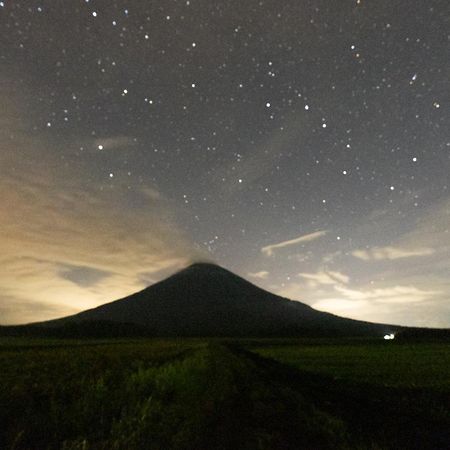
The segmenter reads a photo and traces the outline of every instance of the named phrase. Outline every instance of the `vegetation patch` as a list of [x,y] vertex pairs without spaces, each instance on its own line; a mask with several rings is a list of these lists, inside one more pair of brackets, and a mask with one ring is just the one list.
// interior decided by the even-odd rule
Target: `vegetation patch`
[[[301,449],[443,448],[449,437],[448,390],[444,377],[438,386],[428,382],[417,373],[410,376],[416,384],[408,384],[401,363],[388,386],[363,375],[379,365],[381,348],[360,342],[353,351],[348,342],[281,341],[171,340],[98,340],[86,341],[14,339],[0,341],[0,423],[0,448],[13,449]],[[439,364],[443,348],[429,344],[415,344],[416,364]]]

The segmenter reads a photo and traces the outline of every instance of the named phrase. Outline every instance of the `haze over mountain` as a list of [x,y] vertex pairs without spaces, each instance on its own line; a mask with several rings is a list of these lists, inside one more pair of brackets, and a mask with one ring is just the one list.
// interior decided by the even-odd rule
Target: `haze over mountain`
[[68,317],[39,323],[39,327],[52,328],[56,327],[87,326],[102,323],[129,325],[157,336],[280,336],[313,335],[326,336],[380,335],[394,331],[400,327],[364,322],[338,317],[328,313],[318,311],[305,304],[280,297],[258,287],[225,269],[216,265],[207,263],[195,263],[166,279],[132,295]]

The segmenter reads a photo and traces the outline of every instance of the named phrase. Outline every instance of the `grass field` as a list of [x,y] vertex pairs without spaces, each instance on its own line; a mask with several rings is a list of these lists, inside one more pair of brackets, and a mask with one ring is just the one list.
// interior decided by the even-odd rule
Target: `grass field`
[[286,342],[282,345],[276,345],[257,343],[252,349],[262,356],[290,365],[304,371],[332,376],[333,378],[357,382],[362,382],[376,385],[409,388],[427,388],[443,391],[450,392],[450,343],[410,342],[350,340],[336,345],[331,341],[314,341],[290,344]]
[[280,340],[275,341],[137,340],[103,340],[82,341],[6,338],[0,340],[0,449],[7,449],[371,449],[444,449],[450,447],[450,344],[425,342],[407,343],[370,341]]

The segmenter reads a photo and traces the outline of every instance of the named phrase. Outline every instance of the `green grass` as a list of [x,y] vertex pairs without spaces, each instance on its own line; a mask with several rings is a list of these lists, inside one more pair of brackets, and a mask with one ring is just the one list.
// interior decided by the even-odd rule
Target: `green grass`
[[291,341],[282,346],[278,345],[257,345],[252,349],[262,356],[273,359],[305,371],[329,375],[337,379],[368,383],[376,385],[397,387],[428,388],[450,392],[450,343],[363,341],[351,343],[341,343],[335,344],[331,341],[324,341],[320,343],[298,341],[295,345]]
[[115,419],[119,417],[129,397],[127,389],[130,378],[144,370],[154,369],[176,358],[183,358],[187,353],[205,345],[197,342],[160,341],[152,342],[95,342],[19,340],[16,345],[10,340],[0,344],[0,421],[3,430],[0,434],[0,448],[46,448],[47,443],[56,443],[51,448],[59,448],[59,444],[67,437],[90,436],[102,437],[109,432],[108,428]]
[[314,449],[351,449],[444,448],[450,437],[448,344],[421,343],[396,345],[381,343],[337,341],[290,341],[162,340],[92,340],[86,341],[0,338],[0,449]]

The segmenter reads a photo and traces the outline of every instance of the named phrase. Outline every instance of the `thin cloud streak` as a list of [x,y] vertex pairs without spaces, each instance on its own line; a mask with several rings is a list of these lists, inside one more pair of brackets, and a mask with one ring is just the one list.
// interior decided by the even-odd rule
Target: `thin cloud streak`
[[366,261],[396,260],[399,259],[423,256],[427,256],[435,254],[435,250],[431,248],[405,249],[391,246],[386,247],[376,247],[371,249],[363,250],[359,249],[352,252],[352,255],[357,258]]
[[304,243],[313,241],[322,237],[326,235],[329,231],[324,230],[322,231],[318,231],[289,240],[281,242],[276,244],[272,244],[261,248],[261,252],[267,256],[272,256],[274,251],[274,250],[291,246]]
[[413,286],[407,286],[397,285],[391,287],[379,288],[366,290],[362,289],[350,289],[340,286],[335,287],[336,290],[345,297],[351,300],[372,300],[381,303],[406,303],[406,304],[425,301],[433,298],[441,293],[440,291],[419,289]]
[[250,277],[260,279],[267,279],[269,275],[269,272],[267,271],[260,271],[255,273],[249,272],[248,275]]
[[304,278],[310,282],[312,287],[315,287],[317,285],[335,285],[341,283],[346,284],[349,282],[350,278],[346,275],[340,272],[334,271],[320,271],[316,273],[299,273],[298,276]]

